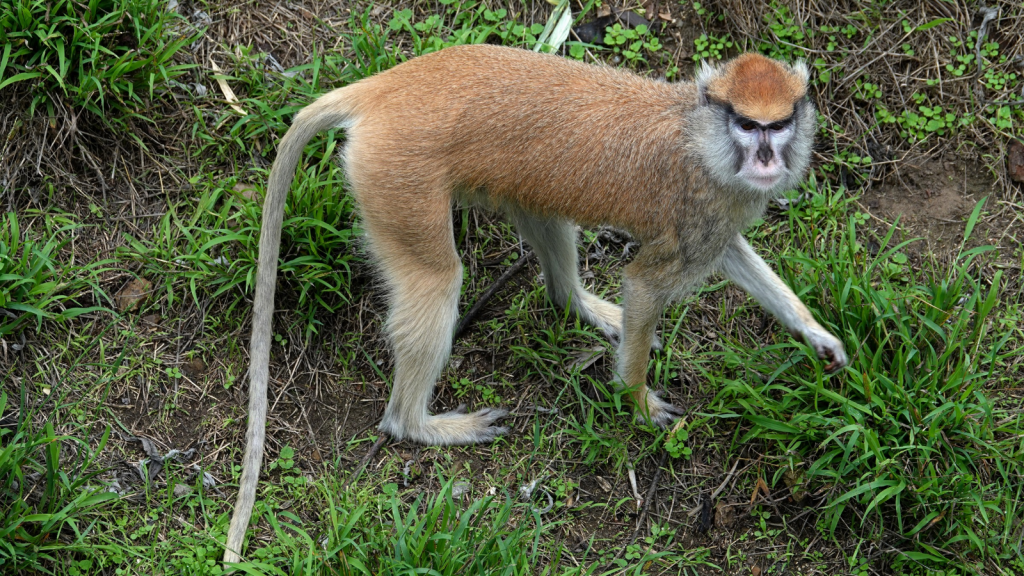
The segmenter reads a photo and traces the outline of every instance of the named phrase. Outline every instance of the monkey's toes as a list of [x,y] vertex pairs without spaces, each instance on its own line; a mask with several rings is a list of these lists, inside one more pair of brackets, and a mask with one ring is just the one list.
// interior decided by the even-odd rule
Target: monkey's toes
[[508,410],[499,408],[484,408],[470,415],[477,418],[488,424],[490,424],[508,415],[509,414]]
[[508,410],[497,408],[485,408],[469,415],[477,420],[477,429],[476,433],[478,438],[475,442],[490,442],[499,436],[508,433],[509,428],[502,426],[492,426],[493,423],[503,418],[509,414]]
[[647,409],[646,414],[641,407],[637,414],[637,420],[659,427],[664,428],[670,425],[678,418],[685,414],[684,410],[659,398],[654,392],[648,394],[647,401]]
[[473,443],[488,443],[494,441],[499,436],[506,435],[509,431],[508,427],[498,426],[490,426],[477,432],[477,438]]
[[507,427],[491,425],[508,414],[507,410],[499,408],[486,408],[470,413],[465,413],[465,406],[459,406],[456,410],[430,417],[420,435],[425,444],[440,445],[463,445],[492,442],[496,437],[509,432]]
[[819,359],[823,360],[828,362],[824,368],[825,372],[830,374],[838,371],[848,365],[848,360],[844,350],[840,347],[835,348],[826,348],[818,350]]

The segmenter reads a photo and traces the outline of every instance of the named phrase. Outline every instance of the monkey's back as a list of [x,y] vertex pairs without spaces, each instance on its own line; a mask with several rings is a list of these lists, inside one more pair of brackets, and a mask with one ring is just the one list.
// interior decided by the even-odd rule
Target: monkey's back
[[700,169],[679,170],[687,155],[682,144],[688,113],[696,107],[696,89],[689,83],[671,84],[644,79],[631,73],[512,48],[478,45],[453,47],[412,60],[339,91],[352,104],[353,120],[346,159],[357,190],[367,185],[377,194],[396,194],[418,205],[441,193],[485,194],[495,205],[510,201],[540,214],[558,214],[585,224],[607,223],[629,229],[643,236],[657,235],[686,201],[687,191],[703,187]]

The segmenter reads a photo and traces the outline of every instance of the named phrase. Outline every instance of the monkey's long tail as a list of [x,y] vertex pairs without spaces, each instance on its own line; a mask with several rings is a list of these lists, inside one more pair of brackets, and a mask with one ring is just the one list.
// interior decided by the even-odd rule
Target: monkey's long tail
[[225,545],[224,563],[238,562],[254,502],[264,447],[270,348],[272,336],[272,320],[280,239],[285,204],[298,162],[305,146],[318,132],[328,128],[344,125],[353,113],[351,91],[355,85],[330,92],[300,111],[278,146],[278,155],[272,167],[263,210],[250,349],[248,429],[238,494]]

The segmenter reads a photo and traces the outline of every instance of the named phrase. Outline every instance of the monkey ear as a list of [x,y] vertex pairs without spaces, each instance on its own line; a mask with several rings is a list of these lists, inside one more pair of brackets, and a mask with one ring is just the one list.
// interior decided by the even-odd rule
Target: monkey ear
[[708,86],[712,79],[717,75],[718,71],[704,60],[701,60],[700,68],[697,70],[695,80],[698,91],[698,106],[704,106],[708,104]]
[[800,59],[793,64],[791,68],[792,72],[798,76],[801,80],[805,84],[809,82],[809,71],[806,63],[804,60]]

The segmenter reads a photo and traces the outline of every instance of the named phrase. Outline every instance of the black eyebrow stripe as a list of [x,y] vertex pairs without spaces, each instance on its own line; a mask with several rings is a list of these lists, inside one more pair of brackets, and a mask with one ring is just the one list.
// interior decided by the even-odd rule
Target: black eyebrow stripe
[[762,129],[767,129],[770,125],[779,124],[783,126],[793,123],[797,115],[797,104],[794,104],[794,112],[787,118],[766,124],[763,124],[757,121],[738,114],[731,104],[714,98],[708,98],[708,103],[720,107],[730,116],[734,116],[740,124],[748,122],[752,122]]
[[734,113],[737,119],[737,123],[740,124],[753,123],[762,129],[768,129],[774,126],[778,126],[780,128],[784,127],[792,123],[795,117],[794,116],[781,120],[772,122],[768,124],[763,124],[757,121]]

